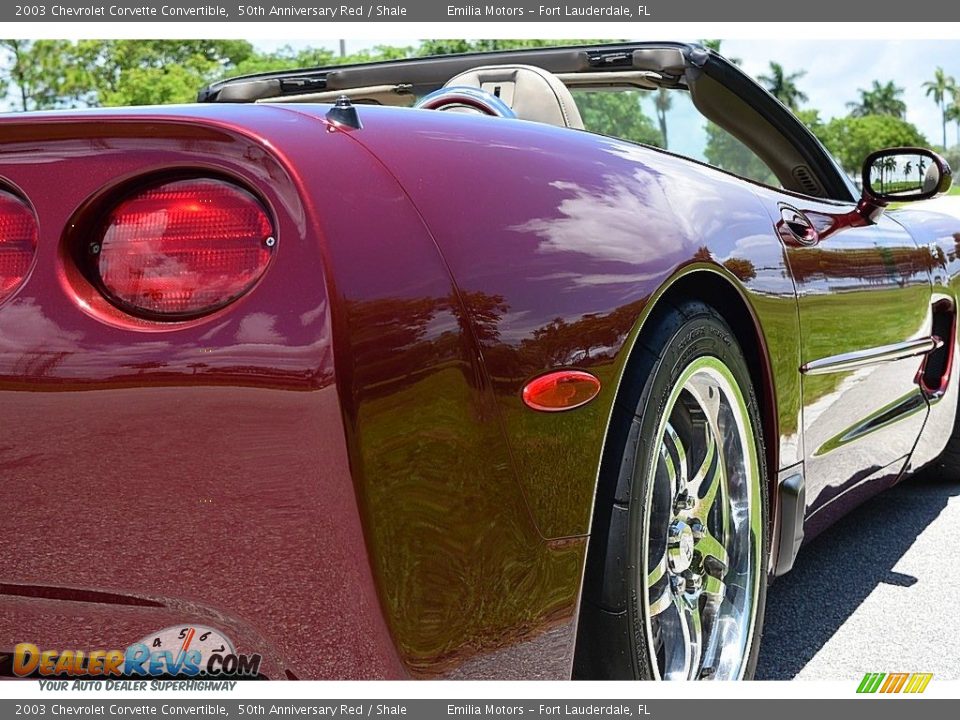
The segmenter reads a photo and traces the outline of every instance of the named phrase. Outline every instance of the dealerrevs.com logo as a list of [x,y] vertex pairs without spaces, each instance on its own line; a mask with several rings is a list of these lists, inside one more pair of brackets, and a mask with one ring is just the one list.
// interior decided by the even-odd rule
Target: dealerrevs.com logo
[[262,655],[237,654],[231,641],[221,632],[209,627],[194,625],[169,627],[148,636],[124,649],[103,649],[91,650],[69,649],[42,649],[32,643],[20,643],[14,648],[13,673],[21,677],[31,676],[68,678],[89,677],[115,677],[120,678],[143,677],[258,677]]
[[857,689],[857,693],[871,694],[876,693],[893,694],[897,693],[914,694],[923,693],[933,676],[933,673],[866,673]]

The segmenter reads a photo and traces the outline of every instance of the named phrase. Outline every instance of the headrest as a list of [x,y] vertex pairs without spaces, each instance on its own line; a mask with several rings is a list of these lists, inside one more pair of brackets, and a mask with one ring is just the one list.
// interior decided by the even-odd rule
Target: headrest
[[517,114],[517,118],[583,130],[583,122],[572,95],[563,83],[554,75],[537,67],[522,65],[497,65],[478,67],[455,76],[446,83],[445,87],[468,86],[479,88],[499,98]]

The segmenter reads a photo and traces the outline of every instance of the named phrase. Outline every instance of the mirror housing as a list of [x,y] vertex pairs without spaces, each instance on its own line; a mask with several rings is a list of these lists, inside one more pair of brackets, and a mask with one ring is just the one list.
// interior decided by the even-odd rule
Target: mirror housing
[[869,222],[875,222],[891,202],[910,202],[933,198],[948,191],[952,183],[952,172],[948,163],[939,155],[925,148],[904,147],[885,149],[871,153],[864,161],[862,171],[862,195],[858,205],[858,212]]

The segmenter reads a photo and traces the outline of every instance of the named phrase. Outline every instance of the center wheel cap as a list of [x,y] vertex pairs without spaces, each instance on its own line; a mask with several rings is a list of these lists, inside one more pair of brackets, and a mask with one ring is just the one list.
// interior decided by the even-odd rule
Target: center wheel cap
[[668,563],[671,572],[677,574],[684,572],[689,568],[692,562],[694,553],[694,536],[691,527],[681,520],[676,520],[669,526],[668,537]]

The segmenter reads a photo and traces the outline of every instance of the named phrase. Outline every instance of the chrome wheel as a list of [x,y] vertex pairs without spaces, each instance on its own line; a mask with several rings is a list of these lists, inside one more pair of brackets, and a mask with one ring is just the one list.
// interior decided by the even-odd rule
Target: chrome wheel
[[728,367],[716,357],[702,356],[691,362],[674,384],[658,427],[659,449],[650,465],[644,537],[640,538],[642,565],[636,587],[646,587],[644,614],[649,655],[656,678],[737,680],[744,676],[754,634],[761,574],[762,526],[760,473],[754,431],[742,392]]

